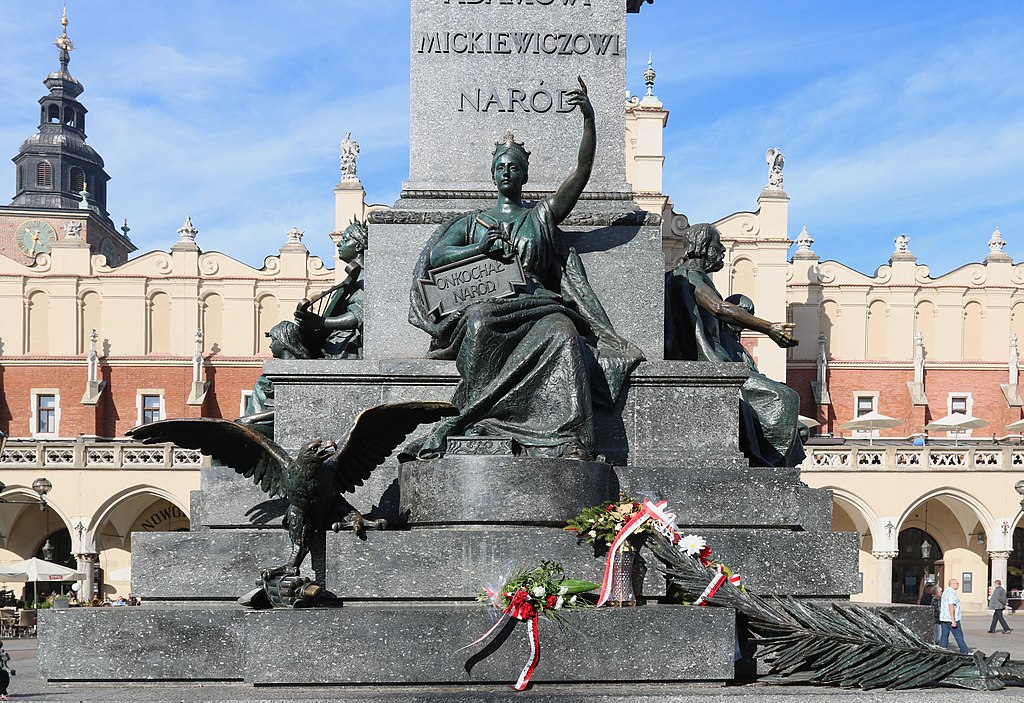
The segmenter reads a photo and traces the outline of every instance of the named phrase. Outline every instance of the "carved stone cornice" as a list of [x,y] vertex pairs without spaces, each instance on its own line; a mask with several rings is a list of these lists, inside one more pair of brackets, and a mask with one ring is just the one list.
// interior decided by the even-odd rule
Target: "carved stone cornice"
[[879,559],[892,560],[899,556],[899,551],[872,551],[872,555]]
[[[402,191],[400,196],[402,200],[435,200],[439,199],[448,200],[484,200],[493,201],[498,197],[498,190],[451,190],[429,189],[408,189]],[[624,191],[588,191],[580,194],[579,201],[631,201],[635,198],[635,193]],[[552,191],[522,191],[522,201],[538,201],[552,194]]]
[[[568,227],[652,226],[661,226],[662,217],[658,214],[640,210],[614,212],[583,212],[570,214],[561,225]],[[369,224],[392,225],[440,225],[460,215],[466,211],[430,211],[389,209],[370,212],[368,218]]]
[[1008,559],[1012,552],[1011,550],[992,550],[987,552],[991,560],[992,559]]

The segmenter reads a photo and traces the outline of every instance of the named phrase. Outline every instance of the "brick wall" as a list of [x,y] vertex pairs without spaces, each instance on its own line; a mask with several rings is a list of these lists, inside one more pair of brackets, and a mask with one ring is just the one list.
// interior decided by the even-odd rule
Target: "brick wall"
[[206,366],[206,379],[210,384],[202,407],[189,406],[186,402],[192,389],[192,365],[100,365],[100,379],[108,382],[99,402],[94,407],[80,403],[86,388],[87,369],[82,360],[74,359],[63,365],[24,364],[0,366],[0,428],[13,437],[30,437],[31,398],[33,389],[53,389],[58,391],[60,399],[59,437],[72,438],[82,434],[106,437],[120,437],[138,422],[137,395],[139,390],[163,391],[165,417],[215,417],[233,419],[238,416],[241,392],[252,388],[261,371],[260,361],[255,360],[249,365],[219,366],[215,364]]
[[814,368],[789,369],[786,382],[801,395],[801,413],[824,421],[818,432],[850,435],[849,431],[840,430],[839,425],[854,418],[855,394],[859,391],[878,392],[878,412],[902,420],[906,423],[896,428],[879,430],[879,437],[903,437],[925,430],[923,425],[949,415],[947,400],[950,394],[970,394],[973,400],[972,415],[990,421],[989,426],[974,431],[972,437],[1004,436],[1004,426],[1022,418],[1021,408],[1009,408],[999,385],[1007,380],[1007,371],[970,368],[925,369],[925,390],[929,403],[927,407],[914,407],[906,384],[913,380],[913,371],[909,369],[837,368],[833,366],[829,372],[829,392],[832,404],[821,416],[814,404],[810,383],[817,378]]

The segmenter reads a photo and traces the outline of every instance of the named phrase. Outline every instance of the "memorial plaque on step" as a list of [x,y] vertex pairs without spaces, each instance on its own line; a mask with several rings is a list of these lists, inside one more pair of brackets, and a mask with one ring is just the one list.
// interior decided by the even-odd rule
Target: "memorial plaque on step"
[[579,120],[566,100],[568,91],[577,87],[577,75],[586,80],[597,115],[598,152],[588,188],[590,192],[627,191],[623,150],[626,41],[626,9],[623,0],[411,0],[411,141],[409,190],[494,190],[486,155],[508,129],[533,153],[528,191],[553,191],[576,164],[578,142],[565,136],[577,132]]
[[526,282],[521,263],[514,253],[510,261],[502,261],[483,254],[427,271],[428,279],[420,279],[418,282],[429,309],[437,318],[444,317],[473,303],[516,295],[516,286],[523,286]]

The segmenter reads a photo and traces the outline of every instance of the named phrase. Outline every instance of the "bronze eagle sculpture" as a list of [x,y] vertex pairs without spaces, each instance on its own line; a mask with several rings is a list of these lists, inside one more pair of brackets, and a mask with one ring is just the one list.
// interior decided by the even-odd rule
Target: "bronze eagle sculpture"
[[408,401],[369,407],[358,414],[346,439],[341,445],[319,439],[305,443],[293,459],[283,448],[251,426],[231,421],[211,418],[169,419],[138,426],[125,434],[146,444],[169,442],[184,448],[196,449],[230,467],[253,482],[272,497],[284,497],[289,503],[284,520],[292,545],[292,553],[285,565],[263,572],[264,579],[281,574],[296,575],[309,550],[313,534],[343,526],[339,521],[343,516],[353,516],[353,526],[358,534],[363,525],[362,516],[341,496],[359,487],[408,435],[421,424],[434,423],[446,416],[457,415],[457,409],[448,402]]

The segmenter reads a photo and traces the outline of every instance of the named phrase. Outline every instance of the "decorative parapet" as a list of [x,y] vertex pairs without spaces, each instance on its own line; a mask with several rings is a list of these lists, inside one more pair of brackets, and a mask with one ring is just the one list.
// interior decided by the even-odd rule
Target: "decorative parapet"
[[209,460],[196,450],[177,447],[171,444],[149,445],[127,441],[95,442],[80,442],[72,440],[9,440],[0,456],[0,468],[6,469],[51,468],[113,470],[122,469],[197,470],[203,466],[209,466]]
[[807,447],[807,457],[801,467],[803,472],[869,471],[904,472],[933,471],[995,471],[1024,469],[1024,447],[1003,447],[991,445],[974,447],[941,447],[937,446],[921,447],[878,446],[858,447]]

